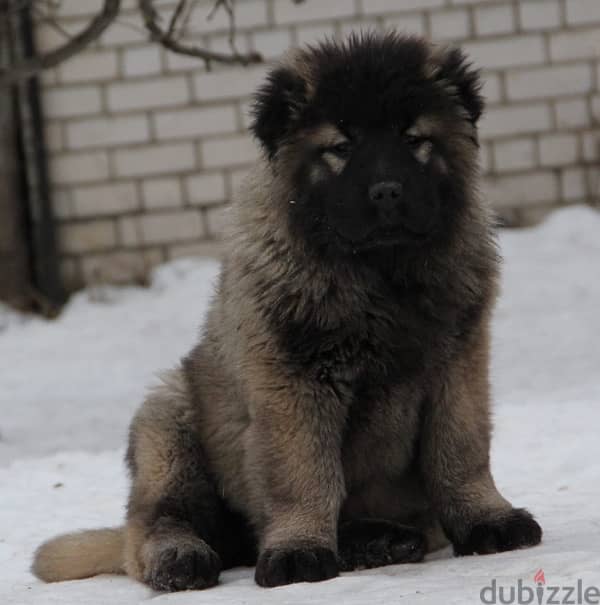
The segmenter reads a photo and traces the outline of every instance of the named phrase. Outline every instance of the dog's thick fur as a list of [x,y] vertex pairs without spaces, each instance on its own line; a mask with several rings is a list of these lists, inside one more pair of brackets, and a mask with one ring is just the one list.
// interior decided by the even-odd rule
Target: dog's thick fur
[[[214,586],[223,567],[256,564],[256,581],[263,586],[327,579],[344,570],[419,560],[449,539],[457,554],[490,553],[538,544],[542,530],[527,511],[513,508],[496,490],[489,468],[490,426],[488,368],[490,316],[497,290],[498,262],[490,217],[477,196],[477,123],[483,108],[478,78],[458,50],[437,49],[419,39],[370,35],[292,53],[270,76],[257,95],[253,131],[266,152],[233,207],[232,229],[217,291],[199,344],[148,398],[133,420],[127,457],[132,483],[125,528],[60,537],[40,547],[33,568],[38,576],[50,582],[121,570],[161,591]],[[375,213],[371,203],[381,203],[380,189],[391,204]]]

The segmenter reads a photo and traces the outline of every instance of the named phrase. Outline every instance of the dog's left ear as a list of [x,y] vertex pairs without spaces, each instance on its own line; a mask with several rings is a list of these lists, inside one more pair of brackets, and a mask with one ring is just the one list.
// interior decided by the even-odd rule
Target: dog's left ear
[[469,120],[475,127],[483,112],[485,104],[481,91],[482,85],[479,71],[473,67],[463,52],[458,48],[446,48],[438,57],[439,62],[436,67],[435,74],[436,79],[454,88],[457,100],[466,112]]
[[303,79],[286,67],[279,67],[270,72],[265,83],[258,91],[255,96],[252,110],[253,120],[250,127],[253,134],[259,141],[270,157],[274,156],[280,144],[292,129],[293,125],[306,101],[306,85]]

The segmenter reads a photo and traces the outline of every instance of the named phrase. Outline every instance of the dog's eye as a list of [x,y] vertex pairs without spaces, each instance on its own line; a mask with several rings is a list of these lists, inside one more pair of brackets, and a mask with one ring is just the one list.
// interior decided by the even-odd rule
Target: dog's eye
[[332,146],[323,148],[323,153],[331,153],[335,155],[340,158],[347,158],[350,154],[352,150],[351,142],[345,141]]
[[420,136],[414,135],[405,135],[405,141],[411,148],[416,149],[426,143],[431,142],[428,138]]

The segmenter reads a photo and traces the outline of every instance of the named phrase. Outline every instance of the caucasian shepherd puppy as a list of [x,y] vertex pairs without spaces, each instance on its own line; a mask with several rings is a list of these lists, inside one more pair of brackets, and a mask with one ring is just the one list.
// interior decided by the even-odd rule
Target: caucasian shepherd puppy
[[294,52],[271,73],[255,99],[253,132],[265,152],[233,207],[233,227],[217,290],[200,343],[148,398],[133,420],[127,457],[132,483],[125,528],[76,533],[54,539],[38,550],[33,571],[48,582],[123,571],[159,590],[198,589],[216,585],[221,568],[256,564],[256,582],[262,586],[324,580],[344,570],[418,561],[449,539],[458,555],[504,551],[539,544],[542,529],[525,509],[514,508],[497,490],[490,472],[489,327],[497,287],[498,265],[491,218],[478,197],[478,123],[483,107],[478,76],[459,50],[438,49],[417,38],[371,34]]

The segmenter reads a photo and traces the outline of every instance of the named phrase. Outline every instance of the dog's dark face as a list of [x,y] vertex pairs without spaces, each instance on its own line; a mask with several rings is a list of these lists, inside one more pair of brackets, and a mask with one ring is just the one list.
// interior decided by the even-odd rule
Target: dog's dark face
[[328,42],[316,48],[297,52],[271,74],[256,98],[253,131],[265,149],[276,174],[291,183],[287,212],[292,229],[308,241],[318,245],[354,251],[392,245],[415,246],[441,236],[458,220],[470,198],[477,162],[476,124],[483,109],[477,73],[471,70],[459,50],[437,50],[422,40],[394,35],[369,35],[351,38],[344,44]]

